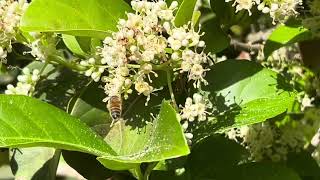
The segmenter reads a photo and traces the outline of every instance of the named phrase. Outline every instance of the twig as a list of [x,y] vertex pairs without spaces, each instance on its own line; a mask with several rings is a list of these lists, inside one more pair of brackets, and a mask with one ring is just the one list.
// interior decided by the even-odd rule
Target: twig
[[149,177],[152,171],[157,164],[159,162],[154,162],[150,164],[149,164],[144,174],[144,180],[149,180]]
[[261,50],[263,46],[264,45],[258,44],[256,44],[244,43],[234,39],[231,40],[231,45],[236,49],[237,49],[249,52],[254,51],[252,52],[257,52]]
[[166,73],[167,71],[167,81],[170,94],[172,102],[172,103],[174,106],[175,110],[179,111],[178,110],[178,108],[175,98],[173,91],[171,77],[170,71],[167,70]]

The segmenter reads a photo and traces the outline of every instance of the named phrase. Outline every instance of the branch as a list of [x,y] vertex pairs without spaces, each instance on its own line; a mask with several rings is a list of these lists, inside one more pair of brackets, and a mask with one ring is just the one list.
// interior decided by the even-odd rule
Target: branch
[[231,44],[234,48],[235,49],[236,49],[249,52],[254,51],[252,52],[257,52],[261,50],[263,46],[262,44],[256,44],[244,43],[239,41],[235,39],[231,39]]

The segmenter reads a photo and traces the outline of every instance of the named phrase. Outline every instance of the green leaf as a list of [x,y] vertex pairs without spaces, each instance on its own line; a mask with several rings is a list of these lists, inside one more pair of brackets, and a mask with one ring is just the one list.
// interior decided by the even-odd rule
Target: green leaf
[[194,11],[194,13],[192,17],[192,22],[194,26],[196,26],[200,23],[199,22],[201,15],[201,11],[197,10],[198,11]]
[[109,35],[110,31],[115,31],[117,30],[116,26],[119,18],[123,18],[127,15],[124,13],[132,11],[131,10],[130,6],[122,0],[111,1],[99,0],[92,0],[88,1],[80,0],[57,0],[53,1],[37,0],[32,1],[32,2],[22,18],[20,27],[23,31],[38,32],[57,32],[80,36],[96,37],[102,39]]
[[305,151],[301,151],[303,152],[295,153],[291,153],[288,155],[288,159],[286,162],[287,167],[288,167],[295,170],[299,175],[305,179],[319,179],[320,177],[320,168],[316,161],[311,155],[312,154]]
[[236,9],[233,5],[234,2],[227,2],[224,0],[210,0],[210,5],[212,10],[215,14],[217,19],[217,21],[223,28],[225,30],[229,29],[232,25],[239,24],[243,23],[244,21],[248,21],[249,14],[247,10],[242,10],[236,13]]
[[[123,169],[132,168],[141,163],[146,162],[153,162],[183,156],[189,154],[189,149],[175,111],[167,101],[163,101],[158,118],[147,124],[143,128],[134,130],[130,126],[126,126],[125,123],[121,122],[116,123],[106,138],[107,142],[114,148],[119,156],[112,156],[99,157],[98,160],[107,167],[113,169]],[[118,166],[119,162],[126,164],[124,167]]]
[[[72,111],[72,115],[78,117],[99,134],[104,137],[106,142],[115,150],[118,156],[114,157],[106,157],[110,160],[106,160],[103,158],[99,158],[107,168],[115,170],[122,170],[135,168],[143,162],[150,162],[182,156],[188,153],[188,147],[185,142],[184,136],[180,125],[177,119],[175,111],[167,102],[163,102],[162,109],[156,121],[151,114],[152,113],[155,117],[159,112],[159,110],[162,99],[166,97],[163,93],[159,93],[158,96],[153,96],[147,106],[145,106],[145,97],[132,94],[128,100],[123,100],[123,119],[126,121],[117,121],[111,129],[110,126],[112,120],[108,112],[107,113],[106,103],[102,102],[105,97],[103,90],[104,89],[98,88],[99,84],[94,83],[85,90],[81,96],[76,102]],[[173,149],[168,149],[168,147],[172,147]],[[131,159],[127,158],[132,155]],[[92,94],[96,94],[93,98]],[[163,153],[163,149],[167,150]],[[167,88],[162,91],[167,91]]]
[[69,50],[75,54],[83,56],[86,56],[87,55],[81,47],[76,37],[71,35],[63,34],[62,37],[63,41]]
[[258,64],[250,61],[240,60],[228,60],[217,64],[208,72],[206,76],[208,80],[209,85],[202,88],[206,91],[211,93],[209,96],[211,103],[215,105],[217,109],[213,113],[215,117],[210,121],[201,125],[197,132],[200,137],[206,136],[216,132],[223,132],[231,128],[243,126],[261,122],[285,112],[291,107],[295,99],[296,93],[289,83],[281,76],[275,72],[265,68]]
[[63,157],[67,164],[77,171],[80,174],[86,179],[95,180],[107,179],[111,177],[114,173],[114,172],[105,168],[96,158],[96,156],[84,153],[71,151],[67,151],[63,150],[62,153]]
[[211,19],[203,23],[201,28],[203,32],[205,32],[203,39],[206,43],[206,47],[205,50],[208,54],[210,52],[215,54],[216,53],[220,52],[225,49],[230,45],[230,39],[225,32],[221,29],[216,17]]
[[191,179],[206,179],[204,178],[218,179],[225,176],[227,174],[237,165],[242,161],[243,161],[248,157],[248,153],[244,147],[239,144],[224,137],[220,136],[212,136],[199,143],[194,146],[190,155],[189,156],[189,160],[187,166],[190,172],[192,177]]
[[266,58],[270,56],[272,52],[282,47],[293,44],[297,42],[308,40],[312,38],[312,34],[309,30],[298,25],[291,26],[287,25],[281,25],[275,29],[269,37],[267,41],[266,42],[264,49],[264,54]]
[[180,5],[175,17],[175,21],[174,19],[175,24],[177,27],[182,26],[186,24],[190,21],[192,20],[193,15],[195,7],[197,0],[183,0],[182,4]]
[[301,180],[297,173],[291,169],[284,166],[280,164],[272,163],[251,163],[247,164],[244,164],[239,166],[235,168],[235,172],[227,174],[227,178],[223,179],[230,180],[236,179],[239,180],[258,180],[256,179],[263,180]]
[[[58,107],[64,110],[66,109],[70,100],[89,82],[88,78],[84,76],[65,68],[54,67],[53,65],[48,64],[41,76],[45,78],[37,83],[36,89],[33,96],[42,100]],[[31,70],[36,69],[41,70],[46,63],[35,61],[26,66]]]
[[32,98],[24,96],[8,95],[0,95],[0,147],[12,147],[16,148],[23,147],[42,146],[84,152],[100,156],[114,154],[114,152],[108,144],[107,144],[100,138],[82,122],[59,109],[53,106]]
[[210,0],[210,5],[212,10],[215,14],[221,24],[231,23],[231,22],[235,15],[235,9],[232,5],[233,2],[225,2],[225,0]]
[[10,163],[9,156],[9,149],[5,148],[1,148],[0,151],[0,167],[7,165]]
[[37,148],[32,148],[14,149],[10,151],[10,157],[11,155],[10,163],[13,173],[17,179],[37,179],[56,180],[56,172],[60,157],[60,151],[52,148],[43,148],[35,147]]

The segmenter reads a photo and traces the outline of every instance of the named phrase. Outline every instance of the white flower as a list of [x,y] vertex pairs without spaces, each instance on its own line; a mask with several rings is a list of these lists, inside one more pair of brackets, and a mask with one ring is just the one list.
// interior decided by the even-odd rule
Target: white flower
[[182,44],[180,40],[176,40],[172,38],[169,38],[168,41],[170,45],[170,47],[174,50],[179,50],[182,46]]
[[235,6],[236,4],[236,12],[237,12],[243,9],[247,10],[249,13],[250,16],[252,14],[250,10],[254,4],[255,3],[251,0],[235,0],[233,5]]
[[33,33],[29,34],[32,35],[35,39],[34,41],[27,45],[31,48],[31,51],[29,53],[38,60],[45,61],[47,60],[48,55],[52,55],[57,54],[56,46],[57,42],[58,42],[57,37],[55,34],[45,33]]
[[10,53],[12,48],[11,44],[13,40],[14,41],[20,21],[20,20],[28,5],[27,1],[25,0],[14,1],[12,0],[2,0],[0,4],[0,37],[1,41],[0,54],[0,59],[5,59],[9,51]]
[[149,62],[153,60],[155,55],[155,52],[150,50],[148,51],[144,51],[142,54],[142,60],[146,62]]
[[31,74],[30,70],[28,68],[24,68],[22,71],[22,74],[17,77],[18,82],[15,88],[12,84],[7,85],[7,90],[5,90],[5,94],[12,94],[29,96],[32,95],[33,91],[35,90],[34,88],[37,82],[40,78],[40,71],[36,69],[33,70]]
[[[248,11],[250,16],[252,14],[251,10],[253,7],[253,5],[257,5],[257,9],[262,12],[266,14],[269,14],[273,20],[273,24],[277,21],[278,21],[282,23],[286,21],[290,16],[296,15],[298,14],[296,10],[295,9],[298,5],[302,5],[302,0],[261,0],[263,1],[257,0],[234,0],[233,6],[236,6],[236,12],[237,12],[244,9]],[[224,0],[228,2],[232,0]]]
[[173,10],[177,8],[178,6],[178,2],[176,1],[172,1],[171,5],[170,5],[169,9]]
[[7,53],[1,46],[0,48],[0,59],[3,59],[7,57]]
[[178,52],[174,52],[171,56],[171,59],[176,60],[177,60],[181,57],[180,56]]
[[310,98],[306,93],[301,102],[301,110],[303,111],[305,108],[310,107],[314,107],[313,100],[314,102],[314,98]]
[[202,121],[206,120],[206,117],[208,113],[206,110],[206,104],[203,98],[204,97],[197,93],[196,92],[193,96],[193,99],[189,97],[186,100],[185,105],[182,110],[181,113],[181,117],[182,119],[186,119],[191,122],[193,122],[196,118],[200,121]]
[[205,47],[205,42],[203,41],[199,41],[198,46],[199,47]]
[[187,61],[183,61],[181,64],[181,71],[183,72],[187,72],[191,70],[192,66],[192,64],[191,63]]
[[152,93],[153,87],[148,84],[147,82],[143,81],[137,81],[139,82],[135,83],[135,88],[139,94],[145,94],[143,95],[148,96]]
[[139,95],[142,94],[147,97],[147,99],[145,105],[147,106],[149,99],[150,101],[150,96],[154,89],[154,88],[147,83],[147,82],[140,80],[138,80],[135,84],[135,89],[138,93]]
[[205,71],[201,65],[200,64],[196,64],[194,65],[193,65],[191,69],[190,74],[191,79],[197,80],[201,78],[203,75]]
[[[99,64],[99,60],[97,60],[93,58],[89,58],[88,60],[84,60],[80,62],[80,65],[87,67],[87,69],[84,73],[85,76],[90,77],[96,82],[98,82],[100,80],[101,76],[104,72],[106,68],[105,66],[102,66]],[[100,62],[102,63],[103,61],[102,59]]]

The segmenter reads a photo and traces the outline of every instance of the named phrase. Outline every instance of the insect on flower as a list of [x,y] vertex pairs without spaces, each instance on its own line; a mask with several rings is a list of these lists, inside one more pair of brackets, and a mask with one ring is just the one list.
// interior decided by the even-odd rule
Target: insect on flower
[[107,107],[113,120],[110,126],[112,127],[114,122],[119,120],[121,118],[122,110],[122,103],[121,96],[120,96],[114,95],[116,96],[111,96],[108,101]]

